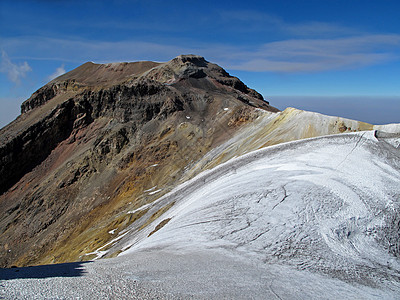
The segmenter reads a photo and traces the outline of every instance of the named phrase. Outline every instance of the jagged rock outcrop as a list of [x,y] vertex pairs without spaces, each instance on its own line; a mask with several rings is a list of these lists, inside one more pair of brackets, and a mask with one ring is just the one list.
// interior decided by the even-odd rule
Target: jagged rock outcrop
[[[183,180],[187,167],[193,164],[212,148],[226,140],[253,116],[260,115],[256,108],[277,112],[259,94],[219,67],[196,55],[182,55],[166,63],[145,62],[109,64],[102,65],[87,63],[55,79],[34,93],[21,107],[21,116],[0,131],[0,211],[4,212],[0,218],[0,266],[23,265],[90,259],[86,254],[106,244],[114,236],[108,232],[116,228],[117,232],[139,219],[142,212],[130,214],[124,213],[151,202]],[[143,193],[149,189],[157,190],[162,187],[162,191]]]

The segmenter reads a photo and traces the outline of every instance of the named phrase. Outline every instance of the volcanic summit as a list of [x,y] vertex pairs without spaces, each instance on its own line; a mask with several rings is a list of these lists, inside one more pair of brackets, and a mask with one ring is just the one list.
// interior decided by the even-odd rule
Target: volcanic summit
[[[166,296],[204,298],[351,298],[392,299],[400,294],[399,196],[400,192],[400,124],[376,125],[289,108],[281,112],[272,106],[258,93],[217,65],[195,55],[181,55],[165,63],[148,62],[96,64],[89,62],[53,80],[38,90],[21,105],[21,116],[0,130],[0,268],[0,280],[8,296],[33,295],[38,286],[46,297],[84,297],[149,298]],[[23,268],[29,266],[70,262],[69,264]]]

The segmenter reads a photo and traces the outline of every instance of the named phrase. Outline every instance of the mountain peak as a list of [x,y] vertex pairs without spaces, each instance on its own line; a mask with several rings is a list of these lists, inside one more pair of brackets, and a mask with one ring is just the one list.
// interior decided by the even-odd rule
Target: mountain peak
[[269,106],[267,101],[264,101],[263,96],[243,83],[241,80],[236,77],[232,76],[221,67],[216,64],[211,63],[201,56],[190,54],[188,55],[180,55],[167,62],[162,63],[149,61],[128,62],[124,62],[101,64],[90,62],[85,63],[75,69],[56,78],[38,90],[27,100],[21,106],[21,113],[25,113],[37,107],[41,106],[58,95],[68,93],[75,94],[90,90],[108,89],[114,86],[143,84],[171,86],[187,91],[193,88],[200,89],[204,91],[217,90],[226,93],[234,93],[239,100],[247,104],[269,110],[277,111],[276,109]]
[[206,67],[208,63],[208,61],[206,61],[204,57],[192,54],[187,54],[189,55],[180,55],[175,58],[171,60],[172,62],[185,64],[186,63],[191,63],[199,67]]
[[[108,241],[115,224],[127,226],[139,218],[141,213],[119,215],[118,211],[132,206],[132,211],[141,203],[151,203],[159,194],[155,186],[165,186],[160,194],[177,185],[180,180],[189,176],[186,169],[215,147],[225,142],[245,125],[263,115],[261,110],[278,111],[262,100],[262,96],[228,73],[221,67],[195,55],[180,55],[165,63],[144,61],[100,64],[88,62],[46,84],[22,104],[20,117],[0,131],[0,210],[8,213],[0,216],[0,228],[7,228],[6,232],[0,231],[0,245],[7,244],[11,252],[0,253],[0,266],[27,265],[33,263],[75,260],[96,249],[97,237],[102,241]],[[92,230],[93,226],[105,229],[83,237],[86,226]],[[27,237],[22,244],[20,236]],[[34,218],[35,222],[24,222]],[[111,214],[110,218],[102,218]],[[147,190],[152,192],[143,194]]]

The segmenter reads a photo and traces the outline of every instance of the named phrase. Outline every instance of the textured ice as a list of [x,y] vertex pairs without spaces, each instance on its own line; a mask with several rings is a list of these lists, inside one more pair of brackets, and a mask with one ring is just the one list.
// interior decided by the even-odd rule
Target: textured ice
[[[311,139],[274,146],[247,154],[202,174],[160,199],[161,204],[176,201],[174,206],[145,230],[131,237],[127,243],[132,246],[125,254],[160,249],[186,254],[195,251],[216,251],[232,257],[238,256],[263,264],[282,264],[300,271],[308,271],[351,283],[372,287],[390,287],[399,292],[400,265],[399,260],[399,239],[386,237],[400,235],[395,220],[398,220],[400,200],[400,162],[398,149],[385,149],[371,131]],[[167,224],[149,237],[150,232],[164,219],[170,219]]]
[[[14,298],[25,295],[29,296],[39,293],[44,297],[60,298],[93,297],[148,299],[154,298],[233,299],[397,299],[400,294],[400,152],[373,131],[309,139],[265,148],[231,160],[211,170],[206,171],[153,202],[146,215],[152,216],[164,206],[174,203],[171,208],[149,225],[141,229],[129,228],[112,241],[113,247],[98,249],[95,254],[99,257],[119,251],[124,251],[118,257],[83,265],[84,274],[78,278],[16,279],[2,282],[2,291]],[[155,191],[155,187],[145,192]]]

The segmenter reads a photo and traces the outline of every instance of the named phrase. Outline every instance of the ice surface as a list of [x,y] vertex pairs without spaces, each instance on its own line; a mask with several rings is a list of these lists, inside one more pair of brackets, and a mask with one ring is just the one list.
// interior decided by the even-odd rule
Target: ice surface
[[[398,234],[397,229],[389,222],[399,214],[400,176],[400,160],[398,151],[387,152],[371,131],[311,139],[279,145],[256,151],[235,159],[197,177],[163,198],[167,201],[175,201],[175,205],[145,230],[133,236],[128,243],[132,246],[125,254],[154,249],[164,249],[186,254],[201,249],[205,251],[218,251],[227,255],[238,255],[251,261],[266,264],[283,264],[297,270],[306,270],[350,283],[355,282],[371,287],[390,286],[398,290],[400,267],[399,259],[389,249],[385,234]],[[170,219],[166,225],[149,237],[149,233],[164,219]]]
[[[124,250],[117,258],[97,261],[83,266],[85,273],[79,278],[17,279],[2,281],[2,291],[13,298],[20,296],[38,294],[54,298],[101,297],[148,299],[156,297],[170,299],[182,298],[205,299],[397,299],[400,294],[399,226],[400,200],[400,155],[398,149],[379,139],[371,131],[322,137],[277,145],[252,152],[204,172],[153,202],[146,213],[149,217],[166,205],[173,204],[170,209],[141,230],[127,229],[111,242],[115,245],[108,250],[98,249],[95,253],[98,257]],[[156,186],[146,192],[156,192]]]

